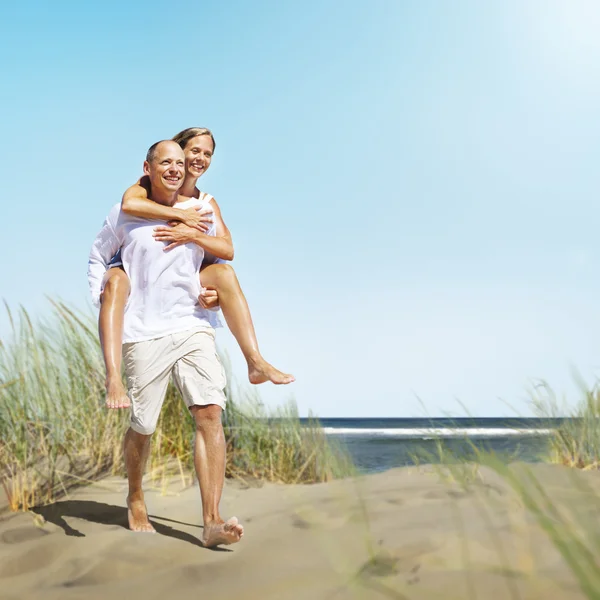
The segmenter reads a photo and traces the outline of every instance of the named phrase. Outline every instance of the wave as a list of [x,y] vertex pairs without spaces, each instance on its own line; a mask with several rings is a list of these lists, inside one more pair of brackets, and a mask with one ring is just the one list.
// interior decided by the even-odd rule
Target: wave
[[555,431],[552,429],[535,429],[527,428],[523,429],[507,428],[383,428],[379,429],[371,428],[344,428],[324,427],[323,429],[326,434],[335,435],[357,435],[380,436],[388,436],[410,438],[438,438],[461,437],[497,437],[520,436],[549,435]]

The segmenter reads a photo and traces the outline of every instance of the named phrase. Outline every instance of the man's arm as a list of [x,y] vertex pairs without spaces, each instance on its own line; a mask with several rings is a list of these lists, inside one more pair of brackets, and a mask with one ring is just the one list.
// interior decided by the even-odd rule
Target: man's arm
[[210,202],[214,213],[214,220],[216,228],[215,235],[208,235],[195,229],[190,228],[183,224],[178,223],[165,227],[160,226],[155,228],[154,238],[158,241],[163,241],[170,242],[165,248],[165,252],[179,245],[191,242],[195,243],[201,247],[207,252],[222,260],[229,261],[233,260],[234,256],[234,251],[233,244],[230,232],[225,224],[219,207],[216,201],[213,197]]
[[88,281],[93,303],[98,309],[100,306],[100,297],[102,290],[102,282],[109,263],[120,247],[121,243],[115,231],[114,226],[116,223],[113,210],[106,219],[102,228],[95,239],[90,252],[88,263]]
[[201,231],[207,231],[211,218],[206,216],[207,211],[194,208],[182,209],[166,206],[153,201],[149,197],[149,181],[147,176],[143,176],[138,182],[127,189],[122,198],[121,205],[122,211],[127,214],[138,217],[152,220],[175,221],[181,222],[190,227],[198,228]]

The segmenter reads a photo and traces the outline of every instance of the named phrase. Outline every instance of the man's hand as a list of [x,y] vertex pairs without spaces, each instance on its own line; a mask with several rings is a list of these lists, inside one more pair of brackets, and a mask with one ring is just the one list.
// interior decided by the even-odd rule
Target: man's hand
[[163,249],[166,251],[170,250],[180,245],[190,242],[195,242],[198,230],[197,228],[190,227],[182,223],[175,221],[170,221],[167,226],[159,226],[154,228],[153,238],[158,241],[165,242],[169,242],[167,246]]
[[209,206],[200,207],[194,207],[186,209],[181,209],[181,222],[189,227],[197,229],[205,233],[207,232],[213,220],[212,213],[213,215],[213,209]]
[[203,308],[208,309],[219,308],[219,300],[217,290],[202,288],[200,295],[198,299],[200,304]]

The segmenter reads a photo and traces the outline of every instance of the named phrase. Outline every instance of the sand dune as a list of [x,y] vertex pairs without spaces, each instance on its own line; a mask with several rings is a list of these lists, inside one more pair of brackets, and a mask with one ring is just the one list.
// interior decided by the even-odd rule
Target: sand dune
[[[147,494],[147,503],[157,534],[134,534],[125,528],[125,480],[112,477],[72,493],[70,498],[36,510],[36,514],[3,514],[0,523],[0,599],[5,600],[123,599],[181,597],[264,599],[428,598],[506,598],[575,599],[585,597],[562,558],[505,482],[484,468],[471,492],[441,481],[431,467],[399,469],[358,479],[310,486],[283,486],[271,484],[248,488],[228,481],[222,506],[225,518],[236,514],[245,527],[245,536],[239,545],[212,550],[202,549],[198,540],[201,534],[199,496],[196,486],[176,492],[176,482],[165,496],[154,490]],[[572,486],[571,476],[590,484],[600,494],[599,478],[593,473],[578,473],[558,467],[537,464],[535,472],[555,499],[586,512],[596,511],[597,499]]]

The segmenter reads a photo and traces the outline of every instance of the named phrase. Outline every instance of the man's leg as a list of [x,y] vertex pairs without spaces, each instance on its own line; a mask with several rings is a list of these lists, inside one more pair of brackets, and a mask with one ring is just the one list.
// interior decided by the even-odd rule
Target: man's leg
[[203,269],[200,276],[202,287],[217,290],[219,298],[219,303],[228,326],[235,338],[247,362],[249,379],[251,383],[258,384],[268,381],[278,384],[287,384],[296,380],[293,376],[280,371],[267,362],[261,355],[248,305],[233,268],[227,264],[220,263],[208,266]]
[[151,435],[143,435],[129,428],[125,435],[124,444],[124,454],[129,486],[129,492],[127,500],[129,528],[133,531],[140,532],[156,532],[149,521],[142,488],[142,480],[150,449]]
[[129,526],[133,531],[154,532],[153,528],[149,522],[142,487],[142,480],[149,454],[151,437],[156,428],[173,366],[178,357],[173,351],[172,335],[139,342],[123,344],[123,357],[132,399],[131,424],[124,438],[124,453],[129,485],[129,493],[127,499]]
[[121,368],[124,311],[130,289],[129,278],[121,268],[109,268],[105,275],[103,291],[101,298],[101,306],[99,316],[99,330],[100,338],[106,370],[106,404],[108,408],[125,408],[131,405],[122,381]]
[[231,544],[239,541],[243,534],[243,528],[235,517],[225,522],[220,516],[219,505],[224,484],[226,447],[221,418],[222,410],[226,404],[226,397],[224,391],[226,384],[226,376],[217,354],[215,343],[215,333],[213,328],[181,335],[178,351],[180,356],[173,369],[175,382],[194,419],[196,427],[194,454],[194,462],[200,488],[204,523],[202,540],[205,546],[211,547],[221,544]]
[[204,529],[202,540],[205,546],[210,547],[222,544],[231,544],[239,541],[243,534],[243,528],[234,517],[226,522],[220,517],[219,508],[224,483],[225,471],[226,446],[221,419],[222,408],[216,404],[205,406],[191,406],[190,410],[196,423],[196,429],[194,453],[194,464],[199,483],[202,503]]

